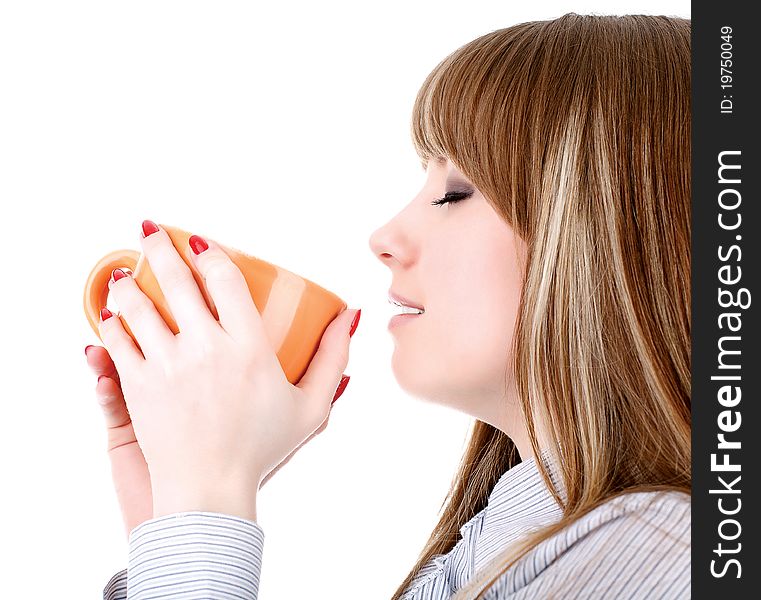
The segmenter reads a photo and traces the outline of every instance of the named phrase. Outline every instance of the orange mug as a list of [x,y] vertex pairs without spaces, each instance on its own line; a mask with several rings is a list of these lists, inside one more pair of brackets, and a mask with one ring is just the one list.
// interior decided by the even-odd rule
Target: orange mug
[[[330,322],[348,306],[336,295],[308,280],[282,268],[216,242],[244,274],[253,300],[260,314],[271,347],[276,353],[284,373],[291,384],[296,384],[306,371]],[[179,329],[149,264],[141,252],[125,249],[111,252],[99,260],[88,276],[84,290],[84,312],[93,330],[99,337],[100,309],[106,306],[109,291],[108,284],[113,269],[118,268],[129,270],[138,286],[152,301],[158,311],[173,333],[177,334]],[[207,304],[215,319],[219,319],[218,313],[201,276],[195,268],[189,255],[188,239],[192,234],[176,227],[160,224],[167,232],[179,254],[189,267]],[[119,316],[125,329],[139,348],[139,344],[125,321]]]

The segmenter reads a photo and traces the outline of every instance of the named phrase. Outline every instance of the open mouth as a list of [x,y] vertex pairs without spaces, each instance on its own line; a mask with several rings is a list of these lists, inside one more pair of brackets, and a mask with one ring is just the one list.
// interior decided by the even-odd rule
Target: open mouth
[[389,299],[389,303],[398,308],[400,310],[394,314],[399,315],[405,315],[409,314],[416,315],[423,314],[425,311],[422,309],[405,305],[397,302],[393,300]]

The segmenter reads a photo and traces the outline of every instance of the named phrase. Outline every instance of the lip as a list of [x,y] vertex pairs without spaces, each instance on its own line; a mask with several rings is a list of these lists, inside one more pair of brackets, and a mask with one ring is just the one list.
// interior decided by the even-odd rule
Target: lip
[[397,294],[393,290],[389,289],[388,294],[388,298],[403,305],[425,311],[423,306],[415,302]]
[[397,326],[408,322],[414,319],[422,316],[422,314],[399,314],[391,317],[388,324],[388,329],[391,329]]

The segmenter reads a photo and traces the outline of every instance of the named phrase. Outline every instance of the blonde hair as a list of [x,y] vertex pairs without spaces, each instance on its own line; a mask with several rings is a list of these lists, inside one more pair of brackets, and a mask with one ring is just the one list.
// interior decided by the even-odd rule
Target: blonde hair
[[[516,542],[453,597],[459,600],[474,600],[530,549],[607,500],[625,493],[656,490],[691,491],[690,318],[691,25],[688,19],[644,15],[596,16],[570,13],[553,20],[528,22],[488,33],[462,46],[436,66],[421,87],[413,108],[412,137],[421,161],[447,156],[472,182],[527,245],[524,281],[509,372],[513,377],[534,453],[539,456],[535,420],[544,424],[565,490],[563,499],[541,461],[536,461],[542,477],[564,512],[561,520]],[[391,600],[399,598],[421,567],[437,554],[447,554],[459,539],[459,529],[485,506],[490,490],[505,471],[521,461],[514,444],[502,431],[476,420],[440,518],[418,560]]]

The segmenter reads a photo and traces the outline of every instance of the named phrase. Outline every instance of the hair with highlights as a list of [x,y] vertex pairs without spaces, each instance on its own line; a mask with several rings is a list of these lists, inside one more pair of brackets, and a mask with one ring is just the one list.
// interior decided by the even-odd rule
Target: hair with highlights
[[[552,20],[527,22],[490,32],[460,47],[434,68],[418,92],[412,115],[412,139],[422,162],[445,156],[471,180],[497,212],[527,244],[523,286],[508,375],[513,378],[534,453],[539,454],[535,423],[543,423],[565,487],[565,500],[555,488],[543,464],[537,462],[541,475],[564,511],[561,520],[514,543],[453,597],[458,600],[474,600],[525,553],[610,498],[626,493],[657,490],[691,491],[690,313],[691,173],[691,20],[643,15],[604,16],[569,13]],[[490,425],[476,419],[439,520],[414,567],[391,599],[398,599],[421,567],[436,555],[448,553],[459,539],[459,529],[483,508],[497,479],[521,460],[512,439]]]

